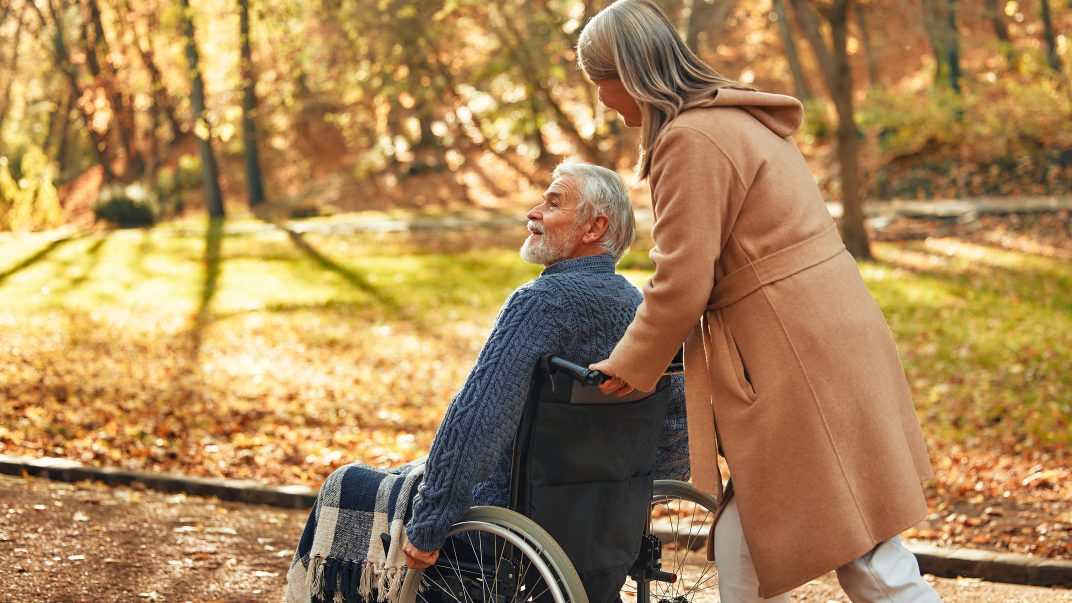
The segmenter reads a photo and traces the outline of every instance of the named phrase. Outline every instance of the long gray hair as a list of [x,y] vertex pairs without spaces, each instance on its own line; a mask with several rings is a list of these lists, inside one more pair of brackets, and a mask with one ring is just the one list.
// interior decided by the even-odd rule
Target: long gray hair
[[642,115],[641,139],[637,173],[642,181],[650,173],[650,153],[664,126],[682,111],[709,100],[722,88],[753,90],[754,88],[727,78],[715,71],[692,52],[679,37],[674,27],[655,3],[650,0],[618,0],[592,18],[582,30],[577,47],[578,64],[589,79],[596,80],[616,78],[620,79],[628,93],[636,100]]

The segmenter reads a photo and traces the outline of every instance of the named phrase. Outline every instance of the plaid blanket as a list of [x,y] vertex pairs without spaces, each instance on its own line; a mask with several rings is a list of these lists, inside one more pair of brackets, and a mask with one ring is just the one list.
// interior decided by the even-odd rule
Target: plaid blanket
[[[355,464],[344,466],[332,473],[322,485],[288,572],[284,599],[285,603],[358,603],[372,601],[396,601],[407,569],[402,547],[406,538],[404,524],[412,497],[424,471],[424,459],[386,471]],[[384,534],[390,537],[390,547],[385,546]]]

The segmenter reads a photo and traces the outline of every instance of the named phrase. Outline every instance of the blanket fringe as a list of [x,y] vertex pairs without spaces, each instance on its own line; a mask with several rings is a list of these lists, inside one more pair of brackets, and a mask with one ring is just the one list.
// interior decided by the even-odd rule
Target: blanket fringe
[[382,603],[388,601],[392,602],[397,601],[408,568],[404,567],[387,568],[380,577],[378,588],[378,600]]
[[[288,603],[397,603],[407,572],[403,550],[406,539],[404,521],[413,492],[423,474],[423,462],[417,462],[386,472],[354,464],[338,469],[330,475],[321,489],[288,574],[288,583],[285,596]],[[375,508],[369,509],[342,507],[339,497],[346,479],[345,488],[376,490]],[[367,525],[368,542],[354,542],[352,531],[336,533],[342,511],[357,513],[345,519]]]
[[307,572],[307,581],[309,593],[314,596],[323,598],[324,594],[324,557],[316,556],[309,559],[309,566]]
[[315,603],[369,603],[373,601],[397,601],[400,591],[406,568],[387,570],[371,562],[358,562],[318,556],[309,558],[306,581],[310,598]]

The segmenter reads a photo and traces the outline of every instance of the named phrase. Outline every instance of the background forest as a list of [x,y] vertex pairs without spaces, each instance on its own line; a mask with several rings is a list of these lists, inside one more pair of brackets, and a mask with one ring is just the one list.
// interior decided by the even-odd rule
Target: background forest
[[[605,3],[559,0],[485,2],[470,0],[284,0],[251,4],[246,0],[0,0],[0,227],[24,231],[87,218],[101,191],[151,205],[154,217],[169,217],[194,208],[255,205],[264,202],[296,215],[369,209],[500,205],[512,200],[519,184],[541,183],[551,165],[570,155],[629,170],[635,158],[636,135],[600,106],[575,65],[573,47],[582,24]],[[697,53],[730,77],[803,99],[809,110],[799,141],[830,200],[936,198],[1065,193],[1072,189],[1072,147],[1069,32],[1072,3],[1043,0],[910,0],[853,2],[696,0],[664,0],[662,4]],[[110,185],[138,183],[129,192]]]
[[[608,2],[544,0],[0,0],[0,232],[0,289],[0,454],[62,457],[97,465],[316,486],[333,468],[355,460],[385,466],[425,454],[452,393],[461,385],[504,298],[539,270],[517,259],[523,212],[535,203],[555,163],[573,156],[632,172],[638,136],[601,105],[575,65],[574,43],[585,21]],[[1072,0],[660,0],[692,48],[726,76],[804,100],[807,119],[795,137],[828,200],[843,204],[842,233],[895,335],[936,469],[928,518],[909,536],[1056,557],[1072,558],[1072,217]],[[864,221],[890,200],[982,199],[999,198],[1013,215],[957,215],[907,226],[911,236],[896,238],[888,216]],[[646,232],[619,266],[637,284],[651,275]],[[1017,214],[1042,198],[1064,202],[1065,211]],[[649,205],[643,185],[633,191],[638,209]]]

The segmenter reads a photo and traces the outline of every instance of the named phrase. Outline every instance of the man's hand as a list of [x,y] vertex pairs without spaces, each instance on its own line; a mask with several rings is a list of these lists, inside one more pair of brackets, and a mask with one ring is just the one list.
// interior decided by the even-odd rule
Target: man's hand
[[440,551],[438,550],[429,552],[420,549],[407,540],[403,546],[403,552],[406,558],[407,566],[412,569],[424,569],[434,564],[438,558]]
[[616,372],[611,365],[609,358],[593,364],[588,367],[591,370],[596,370],[611,378],[598,386],[604,395],[614,394],[620,398],[634,391],[634,387],[626,382],[620,377],[618,377]]

